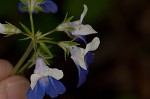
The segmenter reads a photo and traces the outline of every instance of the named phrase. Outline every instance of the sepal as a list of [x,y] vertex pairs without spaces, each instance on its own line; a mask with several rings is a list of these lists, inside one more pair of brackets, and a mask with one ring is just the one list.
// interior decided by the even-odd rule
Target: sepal
[[75,42],[69,41],[62,41],[57,44],[64,50],[64,56],[66,61],[66,57],[69,56],[69,46],[76,46],[81,44]]

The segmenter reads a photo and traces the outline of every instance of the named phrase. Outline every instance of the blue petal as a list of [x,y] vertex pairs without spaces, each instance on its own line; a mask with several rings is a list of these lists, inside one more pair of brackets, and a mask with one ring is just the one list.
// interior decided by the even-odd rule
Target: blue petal
[[85,62],[86,60],[87,67],[93,62],[94,58],[94,54],[93,54],[89,52],[85,55]]
[[56,13],[58,9],[57,6],[53,1],[49,0],[45,0],[45,1],[40,4],[39,4],[46,13],[53,12],[51,13]]
[[88,73],[88,70],[85,70],[78,65],[77,64],[78,72],[78,78],[79,76],[78,81],[77,87],[79,87],[86,81],[86,77]]
[[29,89],[27,93],[27,95],[28,99],[43,99],[43,98],[45,94],[45,87],[39,83],[39,80],[33,90],[30,88]]
[[77,67],[78,71],[78,82],[77,87],[79,87],[86,81],[86,77],[88,73],[88,70],[83,69],[78,63],[77,61],[73,59],[73,60]]
[[87,36],[77,36],[79,37],[75,40],[78,41],[82,41],[86,44],[87,44],[86,37]]
[[46,93],[50,96],[52,97],[50,98],[54,98],[58,96],[58,94],[63,94],[66,90],[65,86],[59,81],[54,78],[50,77],[49,78],[49,83],[47,87],[46,88]]
[[88,66],[93,62],[94,56],[92,53],[88,52],[85,56],[85,60],[87,65],[85,66],[87,66],[87,70],[83,69],[78,63],[77,61],[73,59],[74,63],[76,64],[78,71],[78,82],[77,87],[80,87],[86,80],[86,79],[88,72]]
[[26,6],[23,4],[23,3],[19,2],[18,7],[19,11],[25,13],[23,12],[27,12],[28,11],[22,9]]

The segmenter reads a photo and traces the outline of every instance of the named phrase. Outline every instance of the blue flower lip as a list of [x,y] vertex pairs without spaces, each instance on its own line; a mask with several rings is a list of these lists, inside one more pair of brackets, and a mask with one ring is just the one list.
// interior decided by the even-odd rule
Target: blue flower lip
[[47,66],[43,59],[44,58],[37,57],[36,60],[36,64],[34,72],[35,73],[31,75],[31,86],[28,91],[27,94],[28,99],[42,99],[46,93],[48,95],[52,98],[53,98],[57,97],[59,94],[63,94],[66,90],[65,86],[58,80],[63,77],[63,73],[62,70],[59,70],[55,68],[52,69]]
[[[56,13],[58,11],[58,8],[57,5],[52,0],[44,0],[43,2],[36,2],[36,4],[35,4],[36,6],[34,6],[33,11],[34,12],[36,13],[40,11],[38,9],[36,9],[39,5],[45,13],[50,13],[51,12],[51,13]],[[18,4],[18,8],[20,12],[23,12],[24,13],[24,12],[28,12],[27,5],[23,4],[22,2],[19,2],[19,4]],[[24,9],[25,7],[26,9]],[[27,3],[28,4],[28,3]],[[36,9],[36,10],[35,9]]]
[[58,7],[57,6],[53,1],[49,0],[45,0],[45,1],[39,4],[42,8],[44,11],[44,12],[49,13],[49,12],[56,13],[58,11]]
[[60,94],[63,94],[66,90],[65,86],[59,81],[52,77],[47,77],[49,76],[45,77],[39,80],[36,85],[34,89],[32,91],[32,87],[31,89],[30,87],[27,93],[27,95],[28,99],[43,99],[43,98],[45,95],[46,94],[50,96],[51,98],[55,98],[56,97]]

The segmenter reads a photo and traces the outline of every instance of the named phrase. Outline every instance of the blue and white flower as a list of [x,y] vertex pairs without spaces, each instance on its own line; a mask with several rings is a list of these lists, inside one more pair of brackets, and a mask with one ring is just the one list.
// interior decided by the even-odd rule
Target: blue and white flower
[[63,77],[63,73],[62,70],[54,69],[49,68],[45,63],[42,58],[39,58],[39,56],[36,60],[36,66],[34,72],[35,73],[31,75],[31,86],[28,91],[27,94],[28,99],[43,99],[43,98],[45,95],[46,94],[50,96],[52,98],[54,98],[58,96],[58,94],[62,94],[64,93],[66,89],[64,85],[59,81],[57,80],[59,80]]
[[[75,21],[66,23],[61,23],[63,24],[59,25],[57,29],[59,30],[57,31],[65,31],[65,32],[69,31],[69,33],[73,36],[77,37],[81,39],[85,42],[86,42],[84,38],[85,35],[88,35],[98,33],[88,24],[84,24],[86,25],[82,24],[82,23],[85,16],[88,10],[88,8],[84,3],[84,10],[80,17],[80,20]],[[68,27],[72,27],[73,29],[74,30],[69,30]]]
[[19,10],[22,12],[29,12],[27,11],[38,13],[36,12],[42,11],[47,13],[52,12],[52,13],[56,13],[58,9],[56,4],[51,0],[21,0],[21,1],[18,6],[19,6]]
[[80,85],[84,83],[86,79],[86,75],[88,74],[88,66],[92,63],[94,56],[93,54],[88,51],[93,51],[97,49],[100,43],[100,41],[98,37],[95,37],[91,42],[87,44],[85,49],[83,48],[81,48],[77,46],[70,46],[69,48],[71,55],[72,60],[73,60],[76,65],[78,69],[78,73],[79,79],[77,86],[77,87],[82,86]]

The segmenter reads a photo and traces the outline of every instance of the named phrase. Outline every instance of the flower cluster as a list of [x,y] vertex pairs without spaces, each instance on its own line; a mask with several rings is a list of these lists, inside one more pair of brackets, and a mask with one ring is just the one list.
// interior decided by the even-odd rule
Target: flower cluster
[[[87,42],[85,38],[84,37],[85,35],[89,35],[92,34],[97,33],[91,26],[87,24],[87,25],[82,24],[83,19],[86,14],[88,9],[86,5],[84,5],[84,10],[80,17],[80,20],[79,20],[72,22],[65,23],[67,22],[65,22],[60,25],[59,24],[58,30],[61,31],[65,31],[67,34],[68,32],[74,37],[76,37],[84,41],[86,45],[86,48],[85,49],[74,45],[71,45],[67,42],[60,42],[59,46],[60,45],[64,50],[65,51],[66,51],[70,50],[69,51],[71,55],[72,60],[73,60],[76,65],[78,70],[79,80],[77,86],[78,87],[83,83],[84,83],[86,79],[86,75],[88,74],[88,66],[92,63],[94,56],[93,54],[88,51],[93,51],[97,49],[100,43],[100,41],[98,37],[95,37],[91,42],[87,44]],[[74,30],[69,30],[68,27],[72,27],[73,29]],[[65,49],[69,49],[68,50],[67,50]]]
[[[20,74],[24,73],[25,70],[35,65],[34,73],[32,74],[30,78],[31,82],[31,85],[27,93],[27,98],[30,99],[42,99],[45,95],[46,94],[53,98],[57,97],[59,94],[63,94],[66,90],[65,86],[64,85],[60,80],[64,77],[63,71],[56,68],[49,68],[50,64],[48,60],[49,60],[54,57],[53,56],[49,47],[53,45],[53,44],[57,45],[64,50],[64,58],[69,57],[72,59],[77,68],[78,72],[78,82],[76,87],[80,87],[86,80],[87,74],[88,74],[89,66],[93,61],[95,55],[91,52],[94,51],[99,47],[100,41],[98,37],[94,37],[92,41],[88,43],[85,36],[97,33],[89,24],[84,24],[82,23],[85,16],[88,10],[88,8],[84,3],[84,9],[81,15],[79,20],[71,22],[71,21],[73,17],[71,17],[67,18],[67,14],[63,22],[60,24],[54,29],[46,33],[43,33],[39,31],[35,32],[34,28],[34,24],[32,14],[35,13],[42,11],[43,12],[50,13],[48,12],[56,13],[58,9],[56,4],[51,0],[20,0],[19,6],[19,10],[22,12],[28,12],[30,17],[31,29],[31,30],[26,27],[23,23],[20,23],[21,27],[22,25],[23,30],[22,30],[15,26],[10,23],[2,24],[0,22],[0,33],[8,36],[13,35],[22,34],[28,37],[21,39],[24,40],[30,40],[31,42],[23,55],[16,65],[13,71],[13,74]],[[50,37],[51,34],[56,32],[61,31],[66,32],[67,36],[72,40],[66,41],[55,41],[51,38]],[[81,42],[85,42],[83,43],[85,47],[85,48],[79,46]],[[25,60],[27,60],[26,64]]]

